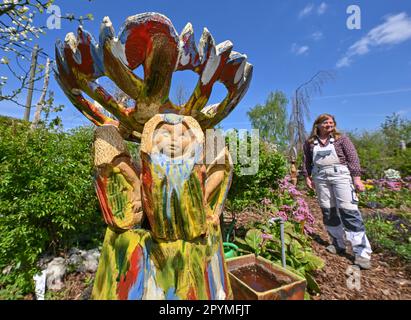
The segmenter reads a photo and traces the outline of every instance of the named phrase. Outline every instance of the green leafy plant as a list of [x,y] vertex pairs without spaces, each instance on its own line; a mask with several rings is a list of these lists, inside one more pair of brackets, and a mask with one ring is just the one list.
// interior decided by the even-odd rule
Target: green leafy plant
[[[300,224],[289,221],[284,224],[284,237],[286,260],[287,269],[288,269],[303,277],[307,280],[307,289],[312,293],[318,293],[320,289],[313,276],[313,272],[324,267],[324,261],[313,253],[310,244],[310,240],[307,235],[303,232],[303,228]],[[236,238],[235,243],[238,245],[240,254],[254,253],[268,259],[273,262],[281,265],[281,253],[280,228],[279,224],[259,223],[253,228],[247,231],[244,239]]]
[[397,215],[390,215],[379,213],[373,215],[366,218],[365,223],[367,231],[367,234],[372,244],[375,252],[383,249],[387,250],[394,254],[399,256],[406,260],[411,261],[411,239],[410,235],[411,231],[411,215],[407,213],[401,216]]
[[261,231],[257,229],[250,229],[247,233],[245,237],[245,242],[257,255],[259,254],[261,249],[261,245],[263,241],[263,235]]
[[33,292],[33,275],[38,272],[37,262],[40,255],[47,252],[56,254],[73,246],[88,248],[98,246],[102,241],[105,228],[99,212],[98,203],[93,186],[91,149],[93,134],[91,127],[79,128],[68,133],[49,129],[42,127],[33,131],[29,130],[29,124],[16,121],[11,125],[0,125],[0,270],[8,268],[8,272],[0,272],[0,290],[9,290],[13,287],[20,289],[14,291],[17,299],[22,294]]

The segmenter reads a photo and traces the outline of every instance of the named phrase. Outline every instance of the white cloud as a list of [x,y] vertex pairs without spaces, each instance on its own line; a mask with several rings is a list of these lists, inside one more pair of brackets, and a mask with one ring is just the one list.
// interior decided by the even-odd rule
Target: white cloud
[[299,55],[301,55],[307,52],[308,52],[309,48],[309,47],[305,45],[303,46],[299,46],[295,43],[293,43],[292,46],[291,50],[294,54]]
[[315,5],[311,3],[307,4],[299,13],[299,18],[302,18],[306,16],[310,15],[315,12],[319,15],[323,15],[326,11],[328,9],[328,5],[324,2],[323,2],[316,8],[315,9]]
[[365,36],[356,42],[349,48],[344,57],[339,60],[336,65],[338,68],[350,66],[355,56],[360,56],[369,53],[372,47],[379,47],[389,45],[396,45],[411,39],[411,18],[404,12],[394,15],[387,16],[385,22],[374,28]]
[[323,1],[317,9],[318,16],[319,15],[321,15],[325,13],[328,7],[328,5],[324,2]]
[[349,57],[346,56],[342,58],[337,62],[336,67],[339,68],[346,67],[350,66],[352,61]]
[[314,5],[312,4],[308,4],[304,9],[300,11],[299,16],[301,18],[308,15],[313,11],[314,7]]
[[365,92],[349,93],[341,94],[337,95],[323,96],[317,97],[313,99],[319,100],[326,99],[338,98],[357,97],[378,96],[383,95],[387,95],[405,93],[411,92],[411,87],[407,88],[401,88],[388,90],[372,91]]
[[318,41],[322,39],[323,39],[323,33],[320,31],[316,31],[318,32],[315,32],[311,34],[311,38],[316,41]]

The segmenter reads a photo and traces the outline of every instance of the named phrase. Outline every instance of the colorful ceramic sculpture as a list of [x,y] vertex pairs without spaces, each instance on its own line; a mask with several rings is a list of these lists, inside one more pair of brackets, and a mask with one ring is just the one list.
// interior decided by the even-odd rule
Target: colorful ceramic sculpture
[[[128,18],[117,38],[108,17],[103,20],[98,46],[89,33],[79,28],[77,38],[72,33],[67,35],[64,43],[56,43],[56,78],[70,101],[97,126],[94,146],[95,184],[104,219],[108,225],[92,295],[93,299],[231,299],[232,295],[224,259],[219,220],[231,182],[232,162],[228,150],[223,146],[215,151],[215,156],[209,164],[205,162],[206,145],[204,130],[212,128],[233,110],[247,90],[252,74],[252,66],[246,62],[246,56],[232,51],[232,44],[228,41],[216,46],[210,33],[205,28],[197,50],[191,25],[186,26],[179,37],[167,17],[157,13],[145,13]],[[199,74],[199,81],[192,95],[184,105],[175,105],[168,98],[173,71],[190,69]],[[132,108],[123,105],[98,84],[96,80],[106,75],[126,94],[136,102]],[[215,81],[223,82],[229,93],[220,104],[206,106]],[[127,149],[125,140],[140,142],[140,159],[135,163]],[[132,72],[142,64],[144,68],[144,80]],[[83,92],[98,103],[94,104],[82,96]],[[104,113],[99,104],[110,114]]]

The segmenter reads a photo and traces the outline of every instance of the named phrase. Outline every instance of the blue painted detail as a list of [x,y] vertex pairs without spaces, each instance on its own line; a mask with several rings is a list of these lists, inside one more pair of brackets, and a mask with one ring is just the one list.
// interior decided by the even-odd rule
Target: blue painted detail
[[220,279],[223,289],[226,290],[226,286],[224,277],[223,262],[222,256],[221,253],[221,248],[220,246],[216,254],[218,255],[218,261],[220,272]]
[[184,117],[184,116],[179,115],[171,113],[168,113],[163,115],[164,122],[175,125],[181,123],[183,121]]
[[241,64],[245,59],[246,61],[246,56],[237,52],[232,52],[230,55],[229,59],[227,63],[230,64]]
[[91,55],[94,62],[94,77],[97,78],[103,76],[104,76],[104,69],[103,56],[101,51],[96,48],[97,47],[93,45],[91,48]]
[[166,215],[169,223],[171,226],[171,194],[169,186],[166,183],[165,185],[164,183],[162,192],[163,194],[163,203],[166,203]]
[[56,48],[56,52],[57,58],[61,63],[65,72],[68,73],[69,73],[69,68],[64,57],[64,46],[63,42],[59,39],[58,39],[55,46]]
[[146,272],[151,272],[151,264],[149,260],[150,252],[151,252],[151,248],[152,244],[151,239],[149,240],[146,239],[144,244],[143,249],[144,260],[146,268]]
[[128,295],[128,300],[141,300],[143,296],[144,290],[144,271],[143,273],[145,263],[144,262],[143,258],[140,258],[139,262],[139,269],[140,271],[137,277],[137,279],[133,286],[130,289]]
[[99,36],[99,41],[100,47],[104,47],[103,46],[106,40],[115,38],[114,29],[113,27],[107,27],[105,26],[101,28]]
[[175,289],[174,287],[170,287],[165,296],[166,300],[180,300],[180,299],[175,293]]
[[72,55],[75,62],[79,65],[83,64],[82,63],[82,58],[80,50],[75,50],[77,51],[72,54]]
[[[160,180],[166,179],[167,184],[163,188],[163,198],[166,193],[167,198],[165,200],[167,213],[166,211],[167,218],[171,221],[171,198],[173,191],[174,191],[178,199],[181,199],[184,183],[189,179],[195,164],[199,162],[202,153],[203,147],[201,144],[195,143],[194,148],[194,156],[190,157],[185,157],[182,159],[169,158],[167,155],[160,153],[151,154],[151,159],[154,171]],[[170,121],[180,121],[181,116],[171,115],[168,117],[163,117]]]
[[216,287],[215,286],[213,278],[212,268],[211,267],[211,263],[209,263],[207,267],[208,275],[209,288],[211,297],[210,298],[211,300],[215,300]]
[[125,44],[129,35],[130,31],[128,29],[124,29],[124,27],[122,27],[121,31],[120,29],[119,40],[122,45],[124,45]]

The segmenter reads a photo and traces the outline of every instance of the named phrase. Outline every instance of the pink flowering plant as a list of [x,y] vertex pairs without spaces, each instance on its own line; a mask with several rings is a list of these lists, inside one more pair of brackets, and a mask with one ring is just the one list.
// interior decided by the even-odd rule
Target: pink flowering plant
[[280,181],[278,189],[271,189],[271,199],[265,198],[260,202],[265,212],[269,211],[273,217],[280,217],[285,221],[292,221],[300,225],[296,228],[307,234],[312,233],[315,220],[309,208],[307,203],[303,197],[303,195],[290,181],[290,177],[286,176]]
[[323,260],[315,255],[311,247],[311,240],[308,234],[312,232],[315,221],[301,192],[297,190],[295,186],[290,183],[290,179],[287,175],[285,178],[281,179],[277,190],[270,190],[270,196],[261,200],[260,205],[266,214],[264,216],[269,218],[255,223],[247,232],[244,239],[236,238],[236,243],[240,248],[240,252],[245,253],[253,252],[281,265],[281,253],[282,247],[281,243],[280,224],[278,217],[284,221],[284,242],[287,268],[300,275],[306,278],[309,291],[313,293],[319,292],[319,288],[312,275],[313,271],[320,269],[324,266]]

